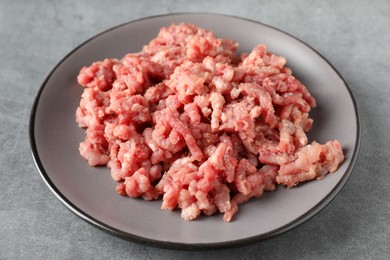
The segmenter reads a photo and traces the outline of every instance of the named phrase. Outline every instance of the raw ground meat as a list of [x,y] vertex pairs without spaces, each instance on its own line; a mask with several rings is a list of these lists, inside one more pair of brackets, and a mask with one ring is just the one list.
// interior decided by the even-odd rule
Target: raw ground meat
[[254,197],[260,197],[264,191],[273,191],[279,183],[291,188],[301,182],[322,178],[329,172],[335,172],[344,158],[340,143],[336,140],[321,144],[313,142],[309,145],[306,133],[311,129],[313,121],[309,116],[310,109],[316,106],[316,102],[304,85],[292,75],[292,71],[286,67],[286,58],[270,53],[265,45],[258,45],[249,53],[237,54],[238,43],[231,40],[219,39],[211,32],[190,24],[174,24],[160,30],[160,34],[138,53],[128,54],[121,59],[104,59],[81,69],[77,80],[85,89],[75,116],[79,126],[86,129],[86,140],[80,144],[80,153],[91,166],[106,165],[110,168],[113,179],[118,182],[116,190],[119,194],[151,200],[162,198],[162,208],[172,210],[181,209],[181,216],[186,220],[193,220],[201,214],[211,215],[217,212],[223,213],[223,221],[231,221],[240,204]]

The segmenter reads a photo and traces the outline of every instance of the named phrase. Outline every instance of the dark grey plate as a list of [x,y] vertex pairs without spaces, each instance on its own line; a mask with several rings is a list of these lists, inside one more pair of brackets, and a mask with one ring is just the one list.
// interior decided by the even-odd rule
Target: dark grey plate
[[[344,185],[351,173],[357,157],[360,137],[359,122],[355,101],[345,82],[330,64],[319,54],[306,44],[283,32],[263,24],[235,17],[211,14],[190,14],[186,13],[153,17],[130,22],[111,29],[96,36],[82,44],[63,59],[51,72],[40,89],[32,109],[30,121],[30,136],[32,153],[41,176],[50,189],[65,206],[81,218],[96,226],[121,237],[155,246],[185,249],[226,247],[239,245],[264,239],[284,232],[302,223],[318,212],[332,200]],[[108,57],[120,58],[127,53],[140,51],[143,46],[156,36],[160,28],[173,22],[189,22],[213,31],[219,37],[234,39],[240,43],[240,51],[249,51],[259,43],[266,43],[272,52],[287,57],[288,63],[294,73],[308,88],[318,101],[318,107],[313,110],[314,126],[309,135],[309,139],[324,142],[333,139],[339,139],[343,146],[346,159],[337,172],[329,175],[323,180],[310,182],[290,190],[280,187],[274,192],[266,194],[259,199],[254,199],[241,206],[239,212],[232,223],[224,223],[221,215],[202,217],[192,222],[186,222],[181,219],[179,211],[172,212],[160,210],[161,201],[149,202],[117,195],[115,191],[116,183],[112,180],[108,168],[92,168],[80,157],[78,149],[79,144],[84,138],[84,131],[75,124],[75,111],[79,103],[82,88],[77,85],[76,78],[81,67]]]

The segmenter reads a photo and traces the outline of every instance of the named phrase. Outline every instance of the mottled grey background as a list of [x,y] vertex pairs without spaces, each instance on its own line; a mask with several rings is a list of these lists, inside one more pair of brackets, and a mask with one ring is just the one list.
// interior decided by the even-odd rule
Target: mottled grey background
[[[138,1],[46,1],[12,1],[0,0],[0,198],[0,259],[202,259],[206,258],[245,259],[390,259],[390,159],[389,133],[390,123],[390,0],[355,1],[205,1],[154,1],[150,0]],[[305,41],[326,57],[339,71],[349,84],[358,104],[362,127],[362,143],[360,155],[355,169],[348,183],[332,203],[310,220],[289,232],[269,240],[248,246],[224,250],[193,252],[157,249],[133,243],[114,237],[91,226],[66,209],[47,188],[36,170],[30,151],[28,133],[29,114],[35,96],[42,82],[54,66],[72,49],[90,37],[113,26],[142,17],[166,13],[187,12],[212,12],[235,15],[259,21],[281,29]]]

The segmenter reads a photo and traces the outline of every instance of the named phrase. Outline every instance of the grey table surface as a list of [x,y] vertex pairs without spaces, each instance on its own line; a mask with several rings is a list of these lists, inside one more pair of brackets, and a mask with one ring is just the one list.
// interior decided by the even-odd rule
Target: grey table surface
[[[175,0],[153,1],[58,1],[40,0],[36,1],[18,0],[12,1],[0,0],[0,201],[0,259],[202,259],[206,258],[243,259],[390,259],[390,139],[389,135],[390,121],[390,0],[347,1],[239,1]],[[310,220],[288,232],[266,241],[240,247],[220,250],[196,251],[185,251],[154,248],[123,240],[102,231],[85,222],[65,208],[43,182],[36,168],[30,152],[28,129],[30,111],[36,94],[45,78],[55,65],[75,47],[97,33],[119,24],[139,18],[174,12],[211,12],[234,15],[262,22],[288,32],[309,44],[329,60],[347,81],[356,100],[361,119],[362,132],[361,149],[357,164],[350,179],[336,198],[324,209]]]

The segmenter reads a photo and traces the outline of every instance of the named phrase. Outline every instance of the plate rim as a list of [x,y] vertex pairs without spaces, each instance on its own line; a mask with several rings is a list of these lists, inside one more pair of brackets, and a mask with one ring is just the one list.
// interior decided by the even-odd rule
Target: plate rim
[[[218,249],[242,246],[265,240],[276,236],[291,230],[305,222],[325,208],[339,193],[351,176],[359,155],[361,140],[361,123],[357,103],[348,84],[338,71],[322,54],[305,42],[293,35],[273,26],[254,20],[234,15],[210,12],[176,12],[142,17],[109,28],[89,38],[78,45],[67,54],[54,66],[41,85],[35,97],[31,110],[29,120],[29,137],[31,153],[37,169],[41,177],[48,188],[63,205],[74,214],[93,226],[108,233],[116,236],[120,238],[141,244],[160,248],[186,250],[197,250]],[[307,47],[317,55],[332,69],[343,83],[347,91],[352,102],[355,114],[356,126],[356,130],[355,147],[352,153],[351,160],[342,178],[325,197],[309,210],[301,216],[282,226],[269,232],[241,239],[222,242],[208,243],[184,243],[164,241],[138,236],[115,228],[96,219],[79,208],[66,198],[51,180],[49,175],[40,159],[35,138],[35,119],[38,105],[43,91],[53,73],[74,53],[83,46],[88,43],[112,30],[145,20],[178,15],[190,15],[194,16],[199,15],[217,16],[247,21],[256,24],[258,24],[281,33],[296,40]]]

